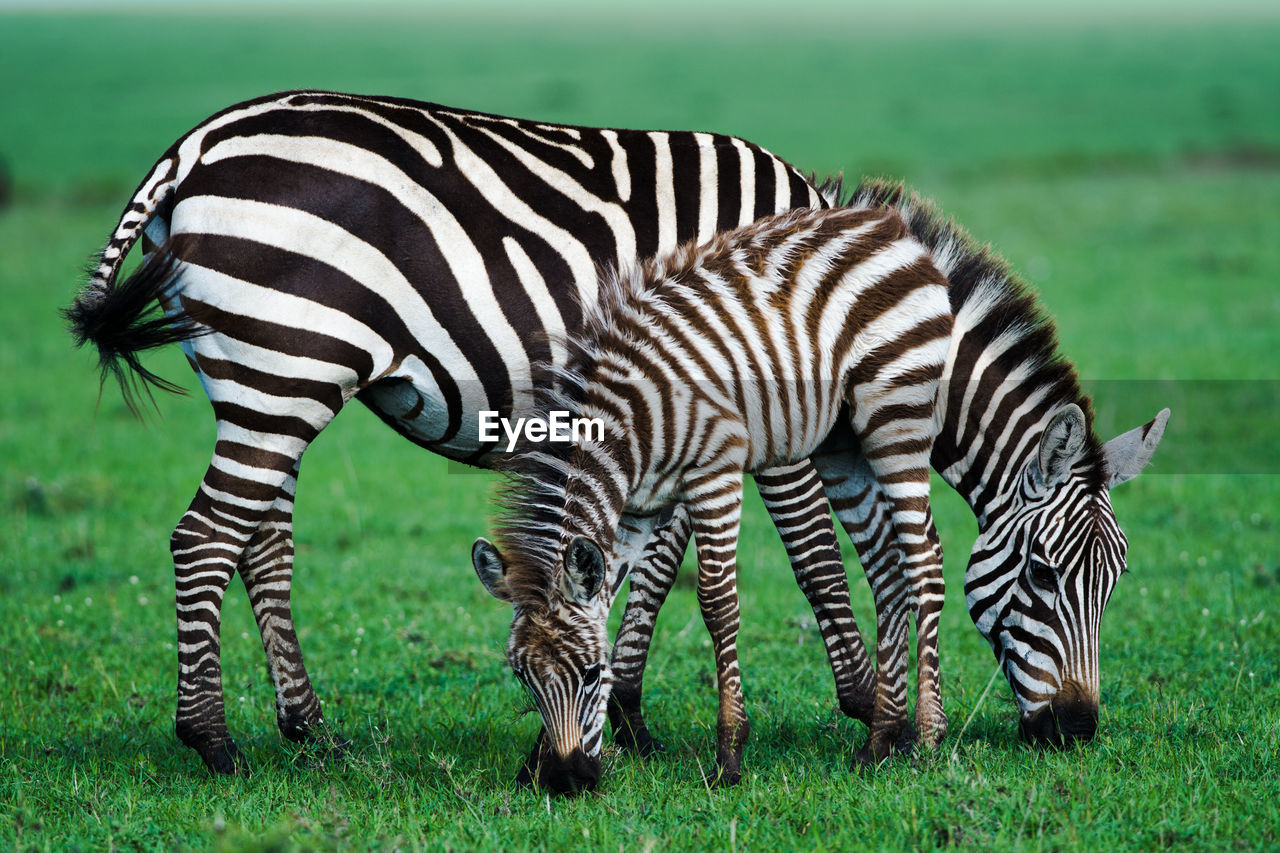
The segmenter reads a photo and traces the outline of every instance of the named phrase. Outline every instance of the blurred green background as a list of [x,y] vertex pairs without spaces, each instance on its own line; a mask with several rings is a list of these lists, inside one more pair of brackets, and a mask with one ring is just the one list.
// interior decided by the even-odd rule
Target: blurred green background
[[[162,4],[25,9],[0,5],[0,568],[0,847],[71,847],[572,849],[899,848],[1071,849],[1179,847],[1274,849],[1278,843],[1280,511],[1280,10],[1272,4],[947,5],[915,2],[890,9],[832,3],[679,5],[507,4],[397,6]],[[146,426],[131,420],[113,387],[99,396],[92,354],[74,351],[58,317],[140,178],[172,140],[211,113],[243,98],[300,86],[394,95],[562,123],[731,132],[766,146],[808,172],[900,176],[997,248],[1036,285],[1095,398],[1104,439],[1173,406],[1173,420],[1152,469],[1112,495],[1130,540],[1130,565],[1103,622],[1101,735],[1088,749],[1044,754],[1018,744],[1008,686],[1000,679],[982,699],[994,661],[964,612],[961,580],[974,525],[966,507],[940,483],[935,492],[950,589],[941,642],[951,736],[937,753],[851,776],[847,760],[866,730],[837,714],[816,628],[753,494],[742,545],[743,671],[754,731],[742,787],[707,793],[697,768],[714,754],[713,666],[687,568],[660,621],[646,697],[651,724],[670,750],[652,763],[610,753],[600,795],[559,802],[513,788],[514,768],[538,727],[501,658],[509,613],[483,593],[467,565],[471,540],[485,531],[490,484],[400,440],[359,406],[342,415],[309,452],[298,499],[295,610],[317,691],[355,748],[349,760],[325,763],[278,740],[261,650],[241,588],[228,594],[223,635],[229,723],[257,770],[248,780],[212,780],[173,736],[174,624],[168,536],[208,463],[213,421],[203,396],[164,398]],[[179,351],[147,360],[160,374],[195,388]],[[866,587],[855,582],[855,607],[865,633],[874,628]]]

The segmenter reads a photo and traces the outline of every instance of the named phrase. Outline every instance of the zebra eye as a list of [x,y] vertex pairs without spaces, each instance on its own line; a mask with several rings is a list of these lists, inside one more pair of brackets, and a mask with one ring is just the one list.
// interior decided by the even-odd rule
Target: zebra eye
[[1041,561],[1033,558],[1030,562],[1029,569],[1030,576],[1034,584],[1048,591],[1056,590],[1058,574],[1056,569]]
[[583,677],[584,685],[587,689],[593,688],[599,682],[601,671],[601,665],[598,664],[588,667]]

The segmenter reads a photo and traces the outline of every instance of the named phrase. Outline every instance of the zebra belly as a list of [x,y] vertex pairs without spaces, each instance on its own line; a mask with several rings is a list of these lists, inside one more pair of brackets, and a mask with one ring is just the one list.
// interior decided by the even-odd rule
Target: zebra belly
[[391,375],[368,386],[357,395],[358,399],[401,435],[416,443],[450,458],[471,461],[481,449],[475,424],[479,413],[461,412],[462,427],[446,439],[450,420],[450,407],[427,366],[411,355]]

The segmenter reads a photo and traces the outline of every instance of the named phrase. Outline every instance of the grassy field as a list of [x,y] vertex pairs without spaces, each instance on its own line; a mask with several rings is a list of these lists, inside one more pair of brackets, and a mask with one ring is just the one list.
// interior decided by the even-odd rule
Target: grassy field
[[[819,6],[786,20],[767,12],[678,14],[674,5],[656,13],[385,11],[347,18],[342,13],[0,12],[0,160],[11,179],[0,218],[0,664],[0,849],[216,848],[647,849],[1277,849],[1280,836],[1280,194],[1280,16],[1244,10],[1015,15],[990,5],[973,21],[945,12],[866,17]],[[459,470],[399,439],[359,406],[342,416],[310,451],[299,495],[296,613],[316,690],[354,749],[347,760],[326,763],[279,740],[264,659],[243,591],[235,583],[224,607],[224,662],[229,724],[256,768],[248,779],[213,779],[173,735],[174,615],[168,537],[206,467],[213,423],[203,396],[160,399],[161,415],[144,426],[131,419],[113,388],[99,398],[91,354],[73,351],[55,311],[71,299],[85,261],[105,240],[135,183],[171,140],[212,111],[248,96],[302,85],[392,94],[560,122],[724,130],[761,142],[807,170],[901,175],[998,248],[1037,284],[1113,435],[1173,405],[1173,421],[1151,470],[1112,496],[1130,539],[1130,566],[1103,621],[1101,733],[1088,748],[1046,754],[1020,744],[1009,687],[1001,677],[982,698],[995,662],[963,609],[962,574],[975,526],[964,504],[939,483],[935,501],[951,589],[941,642],[950,735],[938,752],[855,776],[847,766],[866,729],[838,714],[817,632],[757,498],[750,494],[742,546],[743,672],[754,731],[742,786],[710,792],[699,781],[714,752],[714,669],[687,567],[662,616],[647,680],[649,719],[669,751],[651,762],[609,752],[599,794],[561,801],[514,788],[513,778],[538,726],[501,657],[509,615],[473,579],[469,543],[485,530],[491,479]],[[161,375],[194,385],[176,349],[147,361]],[[864,628],[874,625],[866,587],[855,586],[855,609]]]

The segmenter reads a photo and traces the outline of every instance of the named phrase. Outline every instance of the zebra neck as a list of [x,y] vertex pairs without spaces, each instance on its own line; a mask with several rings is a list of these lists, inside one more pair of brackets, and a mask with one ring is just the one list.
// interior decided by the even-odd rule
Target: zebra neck
[[945,406],[932,457],[933,466],[943,479],[963,497],[975,515],[980,528],[984,528],[1013,491],[1012,487],[1035,451],[1039,437],[1058,405],[1043,398],[1028,398],[1015,382],[994,382],[996,398],[981,403],[973,397],[987,392],[989,386],[981,380],[949,381],[939,392]]
[[[939,427],[932,456],[933,468],[967,501],[982,529],[1018,491],[1018,481],[1037,452],[1042,434],[1055,413],[1065,404],[1076,403],[1092,422],[1090,399],[1081,391],[1074,369],[1051,349],[1037,347],[1029,357],[1007,358],[1020,341],[1011,345],[1007,339],[986,344],[961,331],[953,345],[939,395]],[[1099,453],[1096,438],[1090,437],[1090,455],[1085,468],[1097,475]]]
[[587,536],[607,551],[613,540],[635,483],[634,473],[625,462],[626,454],[618,453],[619,443],[608,438],[619,433],[611,432],[607,423],[605,442],[585,442],[572,450],[566,458],[564,500],[564,520],[567,534]]

